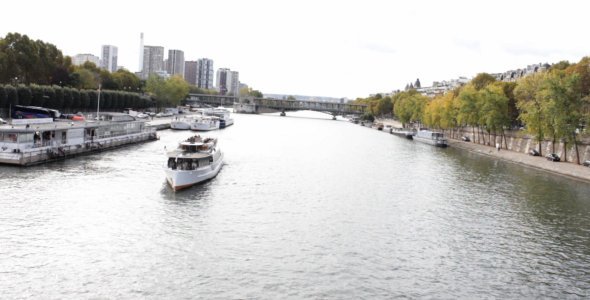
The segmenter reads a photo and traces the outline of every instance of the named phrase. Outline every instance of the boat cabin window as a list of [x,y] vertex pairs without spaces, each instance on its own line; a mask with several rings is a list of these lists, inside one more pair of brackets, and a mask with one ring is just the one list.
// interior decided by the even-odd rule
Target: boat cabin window
[[5,143],[16,143],[17,141],[17,134],[15,133],[0,133],[0,141],[1,141]]
[[178,167],[177,166],[175,158],[169,158],[168,163],[167,162],[168,167],[174,170]]

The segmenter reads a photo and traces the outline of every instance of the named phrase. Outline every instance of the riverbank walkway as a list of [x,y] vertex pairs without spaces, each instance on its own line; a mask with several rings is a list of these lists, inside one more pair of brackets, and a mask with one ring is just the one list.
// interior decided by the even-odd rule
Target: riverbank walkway
[[[459,140],[452,139],[448,138],[449,146],[488,156],[526,166],[573,178],[588,182],[590,182],[590,167],[588,167],[569,162],[553,162],[548,160],[544,157],[538,156],[531,156],[527,154],[504,149],[498,150],[494,147],[487,146],[471,142],[466,142]],[[378,122],[395,127],[400,127],[403,125],[399,122],[391,119],[380,119],[375,121]]]

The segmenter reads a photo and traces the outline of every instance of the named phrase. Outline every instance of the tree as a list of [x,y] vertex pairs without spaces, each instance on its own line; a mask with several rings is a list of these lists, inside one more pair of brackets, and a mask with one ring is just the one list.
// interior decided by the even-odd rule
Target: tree
[[399,119],[405,128],[407,123],[420,122],[423,118],[424,114],[424,110],[429,100],[429,98],[420,94],[415,90],[410,90],[399,93],[394,96],[394,110],[395,114]]
[[30,87],[32,94],[32,98],[31,105],[36,106],[42,107],[44,106],[46,101],[45,102],[44,92],[42,87],[37,85],[31,85]]
[[479,91],[488,85],[496,81],[495,77],[487,73],[478,73],[471,81],[471,83],[475,89]]
[[166,80],[156,75],[151,75],[148,79],[146,86],[147,91],[156,97],[157,105],[158,107],[167,106],[174,106],[179,105],[182,100],[186,99],[189,91],[189,85],[179,76],[174,76]]
[[580,91],[580,76],[576,73],[569,75],[560,70],[556,70],[549,73],[546,80],[546,109],[551,116],[550,123],[552,126],[553,145],[555,146],[555,141],[560,139],[564,141],[564,156],[567,155],[567,148],[565,143],[570,142],[575,143],[577,163],[580,164],[579,155],[575,134],[584,117],[581,110],[583,106],[583,101]]
[[459,94],[457,103],[458,107],[457,121],[460,126],[471,126],[473,131],[474,143],[475,141],[475,128],[478,124],[479,116],[479,97],[478,92],[472,84],[469,84],[463,88]]
[[501,132],[501,136],[505,142],[504,131],[504,127],[510,126],[509,100],[504,93],[503,87],[501,83],[491,84],[487,86],[480,91],[482,101],[481,106],[480,119],[479,123],[483,125],[487,128],[488,134],[494,132],[494,136],[496,136],[499,129]]
[[20,84],[17,88],[19,103],[20,105],[24,105],[26,106],[31,105],[32,98],[32,94],[30,88],[26,86]]
[[517,100],[516,104],[520,112],[519,119],[524,122],[527,131],[530,133],[535,135],[538,142],[538,151],[542,156],[542,149],[541,144],[545,137],[545,130],[549,117],[544,104],[544,87],[547,74],[545,73],[536,73],[520,79],[514,91],[515,96]]
[[39,40],[35,41],[31,40],[27,35],[21,35],[17,33],[8,33],[5,38],[0,39],[0,82],[9,83],[16,77],[18,82],[29,83],[47,84],[52,82],[53,76],[60,67],[64,67],[66,62],[61,52],[53,45]]

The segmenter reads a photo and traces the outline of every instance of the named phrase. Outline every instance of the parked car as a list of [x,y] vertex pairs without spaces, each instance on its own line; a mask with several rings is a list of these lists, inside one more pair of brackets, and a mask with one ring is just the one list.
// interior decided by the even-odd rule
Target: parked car
[[462,136],[462,141],[469,142],[470,142],[470,138],[467,136]]
[[147,114],[141,113],[137,115],[136,116],[136,117],[141,119],[145,119],[149,117]]
[[589,167],[590,167],[590,160],[587,160],[583,162],[583,165]]
[[529,152],[529,155],[534,156],[540,156],[540,154],[537,150],[533,149],[532,148]]
[[0,119],[0,124],[6,124],[7,122],[1,118]]
[[555,153],[551,153],[546,156],[547,160],[548,160],[555,162],[559,162],[560,161],[560,157],[556,154]]

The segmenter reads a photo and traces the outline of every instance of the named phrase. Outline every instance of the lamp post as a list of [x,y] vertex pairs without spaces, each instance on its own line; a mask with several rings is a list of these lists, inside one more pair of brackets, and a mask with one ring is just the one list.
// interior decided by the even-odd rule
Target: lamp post
[[98,122],[99,120],[99,114],[100,100],[101,88],[101,84],[99,84],[98,91],[97,108],[97,116],[96,118]]

